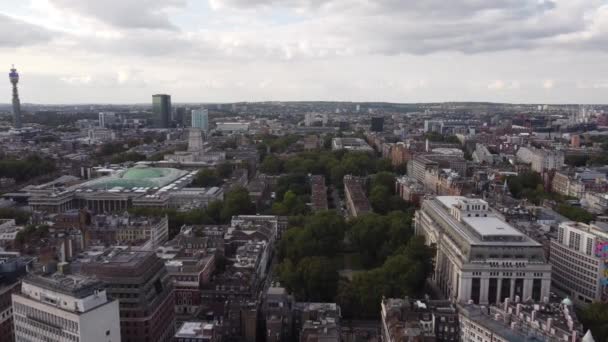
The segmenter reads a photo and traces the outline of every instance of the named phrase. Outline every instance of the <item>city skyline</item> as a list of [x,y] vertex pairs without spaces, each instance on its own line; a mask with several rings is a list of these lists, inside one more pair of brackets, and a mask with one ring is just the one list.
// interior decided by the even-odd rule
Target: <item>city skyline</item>
[[[14,63],[22,74],[22,101],[26,103],[55,104],[88,103],[146,103],[152,93],[173,94],[176,103],[197,102],[280,101],[431,102],[472,101],[522,103],[603,103],[608,85],[608,67],[604,64],[608,15],[608,6],[601,1],[532,1],[522,0],[473,2],[464,0],[453,1],[448,5],[434,0],[421,3],[386,1],[362,2],[342,0],[258,1],[221,0],[200,1],[180,0],[112,1],[108,4],[87,0],[1,0],[0,25],[6,32],[17,32],[0,40],[0,57],[9,66]],[[2,82],[0,92],[8,94],[10,85]]]

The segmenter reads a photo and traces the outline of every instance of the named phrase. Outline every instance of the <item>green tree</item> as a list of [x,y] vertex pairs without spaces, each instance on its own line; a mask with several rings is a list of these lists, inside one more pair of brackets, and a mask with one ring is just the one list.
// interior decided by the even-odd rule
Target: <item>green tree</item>
[[588,305],[584,310],[582,310],[580,318],[586,329],[590,329],[594,337],[595,341],[608,341],[608,304],[606,303],[597,302]]
[[377,214],[370,214],[361,216],[352,221],[347,234],[354,250],[360,254],[362,262],[365,267],[376,267],[380,265],[392,254],[407,243],[413,235],[413,231],[411,227],[412,215],[401,211],[394,211],[385,216]]
[[353,247],[361,256],[362,262],[365,267],[375,267],[382,263],[387,255],[391,253],[385,246],[387,235],[387,222],[384,216],[373,213],[373,214],[364,215],[356,218],[352,224],[347,234]]
[[339,277],[336,267],[328,257],[316,257],[308,257],[301,260],[298,265],[297,272],[300,275],[304,285],[304,298],[308,301],[325,302],[332,301],[336,294]]
[[397,211],[393,211],[388,214],[386,218],[388,227],[387,228],[387,239],[386,243],[389,245],[388,249],[393,252],[397,250],[400,247],[406,244],[414,234],[414,231],[412,226],[413,208],[409,212]]
[[232,216],[236,215],[255,214],[255,204],[251,201],[248,190],[242,187],[238,187],[231,191],[226,194],[223,207],[220,216],[222,222],[229,222]]
[[433,270],[432,259],[434,253],[432,249],[424,244],[424,239],[420,237],[414,237],[397,253],[386,260],[382,266],[365,272],[357,273],[350,284],[341,281],[338,291],[337,300],[347,300],[346,305],[353,311],[349,313],[356,317],[377,317],[379,311],[375,308],[383,296],[389,297],[420,296],[424,293],[426,280]]
[[194,179],[193,184],[199,187],[210,187],[222,185],[223,181],[217,174],[215,170],[207,169],[200,169],[197,173]]
[[15,219],[16,224],[19,225],[24,225],[28,222],[31,215],[30,213],[22,210],[11,208],[0,208],[0,219]]
[[12,178],[19,182],[26,181],[36,177],[52,173],[56,171],[56,166],[53,160],[44,158],[37,155],[31,155],[21,159],[14,159],[12,158],[0,160],[0,178]]
[[390,208],[390,190],[384,186],[376,186],[371,189],[369,200],[372,207],[375,212],[385,214]]
[[280,202],[276,202],[273,204],[272,211],[274,215],[289,216],[306,214],[309,210],[307,204],[307,200],[308,196],[296,195],[293,191],[289,190],[283,196],[283,200]]
[[286,192],[290,191],[297,195],[302,195],[310,193],[310,188],[308,176],[304,174],[299,173],[297,174],[288,174],[279,178],[275,189],[276,197],[277,199],[282,200]]
[[284,285],[297,296],[298,300],[306,301],[325,302],[332,301],[336,295],[339,276],[336,268],[334,264],[329,258],[325,257],[313,256],[315,257],[304,257],[295,267],[290,259],[284,260],[278,267],[279,277]]
[[207,213],[212,221],[215,223],[220,223],[221,221],[221,214],[223,207],[223,202],[221,201],[214,201],[210,203],[209,203],[206,209]]
[[110,160],[110,162],[114,164],[118,164],[128,162],[136,162],[144,160],[147,158],[143,155],[135,152],[126,152],[124,153],[120,153],[112,156]]
[[302,258],[310,256],[323,256],[332,257],[336,255],[339,251],[343,241],[346,228],[346,224],[343,217],[334,211],[326,211],[322,212],[318,212],[310,216],[306,217],[303,227],[294,227],[285,232],[278,246],[278,255],[280,260],[289,259],[295,263],[299,262]]
[[229,163],[221,163],[217,168],[216,172],[219,178],[225,179],[231,177],[231,176],[233,172],[233,166]]
[[275,156],[273,155],[269,155],[264,158],[264,159],[260,166],[260,171],[267,174],[276,175],[281,173],[283,169],[283,162]]
[[575,167],[579,167],[584,166],[586,165],[590,158],[589,156],[585,155],[567,155],[566,157],[565,155],[564,163],[571,166]]
[[395,183],[395,179],[396,177],[394,173],[390,172],[382,171],[384,172],[379,172],[373,176],[372,175],[372,180],[371,184],[372,188],[378,186],[383,186],[389,190],[391,194],[394,193]]
[[582,208],[578,207],[571,206],[566,204],[562,204],[557,207],[557,212],[571,220],[578,222],[590,223],[595,217],[593,214]]
[[126,144],[123,142],[108,142],[103,144],[102,144],[98,150],[98,151],[97,155],[102,157],[105,156],[109,156],[121,153],[126,151],[127,149]]
[[380,158],[382,159],[378,159],[375,166],[376,171],[381,172],[392,172],[393,170],[393,168],[391,160],[386,158]]
[[49,225],[29,225],[24,228],[17,233],[15,240],[18,246],[23,246],[33,241],[37,241],[48,237],[49,231]]

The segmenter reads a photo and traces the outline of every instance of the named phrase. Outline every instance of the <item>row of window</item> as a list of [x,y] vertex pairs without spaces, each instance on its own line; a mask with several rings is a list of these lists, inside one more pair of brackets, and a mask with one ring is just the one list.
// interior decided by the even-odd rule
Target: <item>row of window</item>
[[78,336],[56,328],[40,322],[20,316],[15,316],[15,334],[16,338],[30,338],[35,340],[39,340],[53,342],[55,341],[60,342],[66,341],[79,342],[80,340]]
[[69,332],[78,333],[79,329],[79,323],[62,317],[51,314],[47,312],[43,311],[15,302],[13,305],[13,309],[16,316],[19,315],[27,317],[51,326],[57,327],[59,329],[64,330]]

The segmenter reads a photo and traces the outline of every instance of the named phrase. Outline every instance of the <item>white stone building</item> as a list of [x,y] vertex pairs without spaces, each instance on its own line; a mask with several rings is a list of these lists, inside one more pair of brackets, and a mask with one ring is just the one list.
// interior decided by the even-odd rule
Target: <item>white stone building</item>
[[424,200],[415,215],[415,229],[417,234],[425,236],[427,244],[436,246],[434,281],[447,298],[462,302],[472,301],[478,304],[503,302],[505,298],[531,298],[538,301],[549,295],[551,278],[551,267],[546,260],[542,245],[536,242],[496,216],[485,201],[457,196],[439,196],[435,198]]

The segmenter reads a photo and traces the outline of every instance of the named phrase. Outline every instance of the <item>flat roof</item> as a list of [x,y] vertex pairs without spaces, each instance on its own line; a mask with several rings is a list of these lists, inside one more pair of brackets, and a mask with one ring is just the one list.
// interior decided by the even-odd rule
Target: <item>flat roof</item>
[[453,206],[457,204],[458,204],[459,200],[465,200],[468,198],[461,196],[437,196],[436,199],[442,203],[448,210]]
[[95,290],[104,290],[104,284],[100,281],[94,278],[77,275],[64,275],[56,274],[49,276],[34,275],[30,274],[23,279],[23,282],[53,291],[69,295],[78,298],[83,298],[94,294]]
[[479,234],[482,236],[518,236],[523,237],[524,235],[513,227],[507,223],[494,216],[489,216],[487,217],[463,217],[462,220]]
[[184,322],[174,337],[183,338],[188,338],[186,337],[196,338],[205,336],[205,332],[207,332],[213,329],[214,325],[210,323],[200,322]]
[[460,222],[450,214],[450,208],[461,200],[477,200],[460,196],[438,196],[428,202],[435,212],[437,212],[457,233],[465,238],[469,244],[482,246],[505,245],[528,247],[537,247],[541,245],[499,218],[489,210],[487,217],[462,217]]

